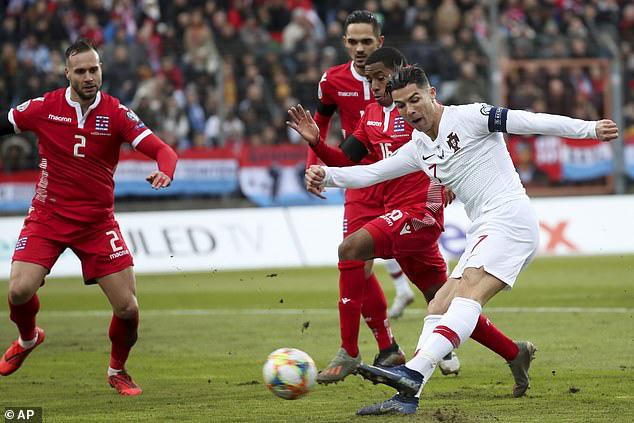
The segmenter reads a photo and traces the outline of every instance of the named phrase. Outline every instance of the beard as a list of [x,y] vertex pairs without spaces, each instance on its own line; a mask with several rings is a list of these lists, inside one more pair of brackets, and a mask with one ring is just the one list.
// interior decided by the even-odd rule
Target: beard
[[80,98],[80,99],[84,101],[93,100],[96,96],[97,93],[101,87],[100,84],[95,83],[94,85],[96,88],[94,92],[95,93],[86,93],[82,90],[81,85],[77,83],[77,84],[71,83],[72,87],[75,92]]

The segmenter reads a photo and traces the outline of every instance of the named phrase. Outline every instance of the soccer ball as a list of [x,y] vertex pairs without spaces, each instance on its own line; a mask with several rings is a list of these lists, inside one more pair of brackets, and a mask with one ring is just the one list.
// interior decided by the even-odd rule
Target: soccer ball
[[284,399],[291,400],[299,398],[308,393],[315,380],[317,372],[314,362],[308,354],[300,350],[292,348],[280,348],[271,353],[268,357],[263,369],[263,374],[264,382],[271,392],[277,396]]

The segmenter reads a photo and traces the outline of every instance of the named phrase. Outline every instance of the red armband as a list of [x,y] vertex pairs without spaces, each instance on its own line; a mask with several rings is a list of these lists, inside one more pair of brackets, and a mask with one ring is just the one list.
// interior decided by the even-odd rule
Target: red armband
[[159,170],[167,175],[173,180],[173,177],[178,157],[175,151],[169,146],[162,141],[162,140],[152,133],[141,140],[136,147],[137,150],[156,161],[158,165]]

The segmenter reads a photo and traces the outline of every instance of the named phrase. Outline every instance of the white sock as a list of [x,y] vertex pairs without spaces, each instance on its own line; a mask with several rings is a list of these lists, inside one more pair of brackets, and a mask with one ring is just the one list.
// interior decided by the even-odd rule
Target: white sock
[[385,261],[386,269],[392,278],[396,291],[396,296],[414,296],[414,294],[401,268],[395,259],[390,259]]
[[107,372],[109,377],[123,372],[123,369],[119,369],[119,370],[109,367]]
[[482,309],[481,305],[476,301],[466,298],[460,298],[458,297],[453,299],[447,311],[438,322],[434,331],[443,326],[450,329],[458,338],[451,341],[445,336],[436,332],[432,332],[425,341],[415,357],[406,363],[406,367],[419,372],[428,380],[436,366],[437,362],[469,338],[475,327]]
[[[424,320],[424,324],[422,330],[416,349],[416,352],[422,348],[426,341],[433,332],[442,316],[443,315],[427,315]],[[433,373],[435,366],[430,366],[424,377],[423,383],[416,396],[418,398],[420,397],[424,384],[427,382]]]
[[28,349],[34,346],[38,339],[39,335],[38,331],[36,329],[35,333],[35,337],[31,340],[27,341],[24,341],[20,336],[18,339],[19,345],[23,348]]
[[425,342],[428,338],[433,332],[437,325],[439,320],[442,318],[442,315],[427,315],[424,319],[424,324],[415,351],[421,350]]

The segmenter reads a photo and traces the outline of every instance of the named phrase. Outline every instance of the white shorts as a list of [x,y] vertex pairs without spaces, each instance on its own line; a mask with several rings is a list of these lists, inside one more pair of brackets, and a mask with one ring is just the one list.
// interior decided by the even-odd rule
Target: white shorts
[[472,222],[467,231],[466,238],[466,248],[458,263],[450,274],[450,278],[460,278],[466,268],[477,268],[484,267],[485,271],[499,279],[507,285],[508,289],[512,288],[518,275],[533,259],[537,252],[539,244],[539,223],[536,215],[529,200],[521,199],[502,204],[494,209],[485,213]]

